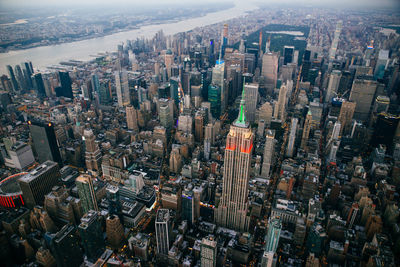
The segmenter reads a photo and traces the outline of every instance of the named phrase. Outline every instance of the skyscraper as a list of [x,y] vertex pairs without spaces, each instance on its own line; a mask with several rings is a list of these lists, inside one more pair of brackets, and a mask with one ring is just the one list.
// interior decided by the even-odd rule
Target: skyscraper
[[245,118],[245,96],[243,91],[240,106],[240,111],[238,117],[231,127],[227,137],[225,151],[224,161],[223,188],[220,202],[216,210],[215,220],[219,225],[241,231],[247,231],[249,223],[249,217],[247,216],[248,206],[248,183],[250,172],[250,164],[253,147],[253,143],[254,135]]
[[169,100],[164,98],[160,98],[162,99],[159,99],[159,114],[160,124],[167,129],[171,129],[173,126],[173,100]]
[[82,252],[79,245],[79,238],[76,232],[75,226],[67,224],[58,232],[56,234],[50,235],[50,249],[56,260],[58,266],[62,267],[79,266],[83,261],[83,257]]
[[268,231],[265,240],[265,251],[270,252],[276,252],[279,242],[280,234],[282,227],[281,221],[279,217],[273,217],[275,218],[270,218],[268,224]]
[[304,124],[302,137],[301,141],[301,145],[300,145],[302,149],[304,149],[306,148],[309,136],[312,124],[312,115],[310,110],[309,110],[306,116],[306,118]]
[[268,90],[272,90],[275,88],[277,80],[278,70],[278,54],[272,52],[268,52],[263,55],[262,64],[262,74],[265,78],[265,86]]
[[81,222],[78,228],[80,235],[83,247],[84,247],[84,251],[89,260],[93,260],[97,259],[102,253],[104,249],[105,241],[104,243],[103,233],[100,218],[96,211],[91,210],[81,218]]
[[11,82],[13,89],[14,92],[18,92],[20,88],[19,89],[18,83],[15,76],[14,72],[11,66],[9,65],[7,65],[7,70],[10,77]]
[[51,191],[53,186],[58,185],[60,175],[59,171],[59,167],[57,163],[52,161],[46,161],[22,177],[18,180],[23,196],[25,204],[28,208],[32,208],[37,205],[43,205],[45,195]]
[[37,73],[33,75],[33,79],[34,87],[40,97],[45,97],[46,95],[45,88],[41,73]]
[[294,152],[294,147],[296,135],[297,130],[298,120],[297,118],[292,118],[291,123],[289,138],[286,154],[288,157],[292,157]]
[[282,85],[279,91],[279,94],[278,101],[276,104],[274,111],[274,117],[283,121],[285,121],[286,116],[285,115],[286,98],[287,92],[287,87],[284,85]]
[[210,102],[211,106],[211,113],[214,118],[219,118],[221,114],[221,88],[218,86],[210,84],[208,88],[208,101]]
[[137,120],[137,110],[132,106],[130,105],[126,107],[126,115],[127,125],[128,129],[133,130],[136,132],[140,131],[139,130]]
[[329,103],[334,96],[338,91],[339,86],[341,78],[341,71],[337,70],[333,70],[329,78],[328,88],[327,89],[325,97],[325,103]]
[[268,129],[266,133],[266,139],[264,147],[263,163],[262,166],[261,175],[264,177],[269,178],[270,174],[271,167],[275,148],[275,138],[274,140],[275,135],[275,131],[273,130]]
[[283,56],[284,60],[283,64],[286,65],[293,62],[294,56],[295,47],[293,46],[284,46],[283,52]]
[[171,69],[172,65],[174,62],[174,56],[171,50],[169,49],[168,49],[165,54],[164,62],[167,70],[168,79],[172,78],[171,77]]
[[356,103],[354,102],[344,101],[342,104],[339,115],[338,120],[341,124],[340,135],[344,134],[342,133],[347,133],[350,129],[351,128],[351,124],[356,106]]
[[217,243],[214,237],[213,236],[209,236],[204,238],[203,237],[200,248],[201,262],[201,266],[204,267],[215,267],[216,265],[217,259],[216,261],[217,255]]
[[258,84],[251,83],[253,84],[248,84],[244,85],[245,94],[246,112],[245,116],[249,123],[254,123],[255,121],[255,116],[258,99],[258,88],[259,88]]
[[117,92],[118,106],[121,107],[128,106],[130,103],[130,94],[129,89],[128,74],[126,70],[122,70],[124,71],[116,71],[115,74],[116,94]]
[[364,122],[368,120],[372,103],[374,99],[375,94],[377,87],[377,82],[369,79],[355,79],[352,87],[349,100],[354,102],[357,104],[355,108],[354,117],[357,120],[364,121]]
[[28,121],[28,123],[32,139],[33,139],[34,147],[37,154],[39,162],[42,163],[48,160],[55,161],[62,165],[62,161],[58,146],[53,124],[49,122],[50,123],[44,123],[36,121]]
[[59,78],[61,86],[61,90],[57,92],[56,91],[57,96],[63,96],[69,98],[73,98],[72,88],[71,81],[69,74],[67,71],[60,71],[59,74]]
[[95,173],[97,173],[101,171],[101,163],[102,155],[100,150],[96,142],[95,143],[96,138],[93,133],[94,132],[90,129],[85,129],[83,135],[85,142],[86,151],[85,152],[85,156],[86,168],[91,171]]
[[122,244],[125,238],[124,235],[124,229],[120,221],[119,217],[114,215],[110,215],[106,220],[106,231],[108,244],[113,248],[115,249],[119,248]]
[[157,250],[157,254],[159,254],[168,255],[169,247],[170,222],[170,214],[168,209],[158,209],[155,222],[156,234]]
[[93,179],[90,175],[84,174],[82,174],[77,178],[75,182],[78,190],[78,193],[84,213],[86,213],[90,210],[94,210],[96,211],[100,210],[98,208],[97,201],[92,179]]

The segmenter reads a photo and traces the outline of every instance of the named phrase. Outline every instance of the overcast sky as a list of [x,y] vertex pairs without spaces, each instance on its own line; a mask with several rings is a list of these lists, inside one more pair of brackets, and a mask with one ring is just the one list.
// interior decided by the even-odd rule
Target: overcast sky
[[171,3],[176,4],[180,4],[184,3],[186,5],[191,3],[196,4],[223,2],[236,2],[240,1],[245,2],[256,2],[275,5],[280,4],[313,5],[325,5],[341,7],[345,6],[349,6],[389,8],[396,8],[399,12],[400,4],[400,0],[143,0],[70,0],[0,0],[0,7],[15,7],[48,6],[48,7],[55,6],[62,6],[66,5],[83,6],[93,5],[97,6],[102,5],[111,5],[115,6],[122,5],[128,5],[134,6],[134,5],[166,4]]

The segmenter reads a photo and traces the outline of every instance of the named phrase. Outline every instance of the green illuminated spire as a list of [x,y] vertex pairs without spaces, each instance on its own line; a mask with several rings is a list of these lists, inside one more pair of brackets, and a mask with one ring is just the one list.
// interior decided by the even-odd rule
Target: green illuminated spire
[[246,124],[245,119],[245,81],[244,79],[243,83],[242,98],[240,104],[240,110],[239,115],[237,121],[237,123],[242,124]]

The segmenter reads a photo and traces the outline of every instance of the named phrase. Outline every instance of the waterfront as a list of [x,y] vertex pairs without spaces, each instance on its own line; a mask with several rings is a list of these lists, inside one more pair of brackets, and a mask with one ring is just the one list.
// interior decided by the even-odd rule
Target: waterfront
[[92,59],[91,55],[96,55],[97,53],[115,51],[118,45],[129,40],[135,39],[139,37],[150,38],[157,32],[161,30],[168,35],[191,30],[192,29],[221,22],[227,20],[246,14],[246,12],[256,9],[257,7],[248,3],[240,2],[235,2],[235,6],[229,9],[208,14],[204,16],[170,23],[144,26],[139,29],[111,34],[106,36],[79,41],[47,46],[37,47],[28,49],[12,51],[0,54],[0,74],[6,74],[6,65],[15,65],[25,61],[31,61],[35,69],[43,71],[48,66],[57,64],[62,61],[73,60],[80,60],[84,61]]

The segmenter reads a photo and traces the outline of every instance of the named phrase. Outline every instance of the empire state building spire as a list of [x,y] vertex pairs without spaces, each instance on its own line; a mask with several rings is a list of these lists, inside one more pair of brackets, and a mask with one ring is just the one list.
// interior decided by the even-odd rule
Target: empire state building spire
[[239,112],[238,117],[234,123],[235,126],[242,127],[247,127],[248,125],[247,121],[246,123],[245,112],[245,81],[243,81],[242,98],[240,102],[240,108]]

